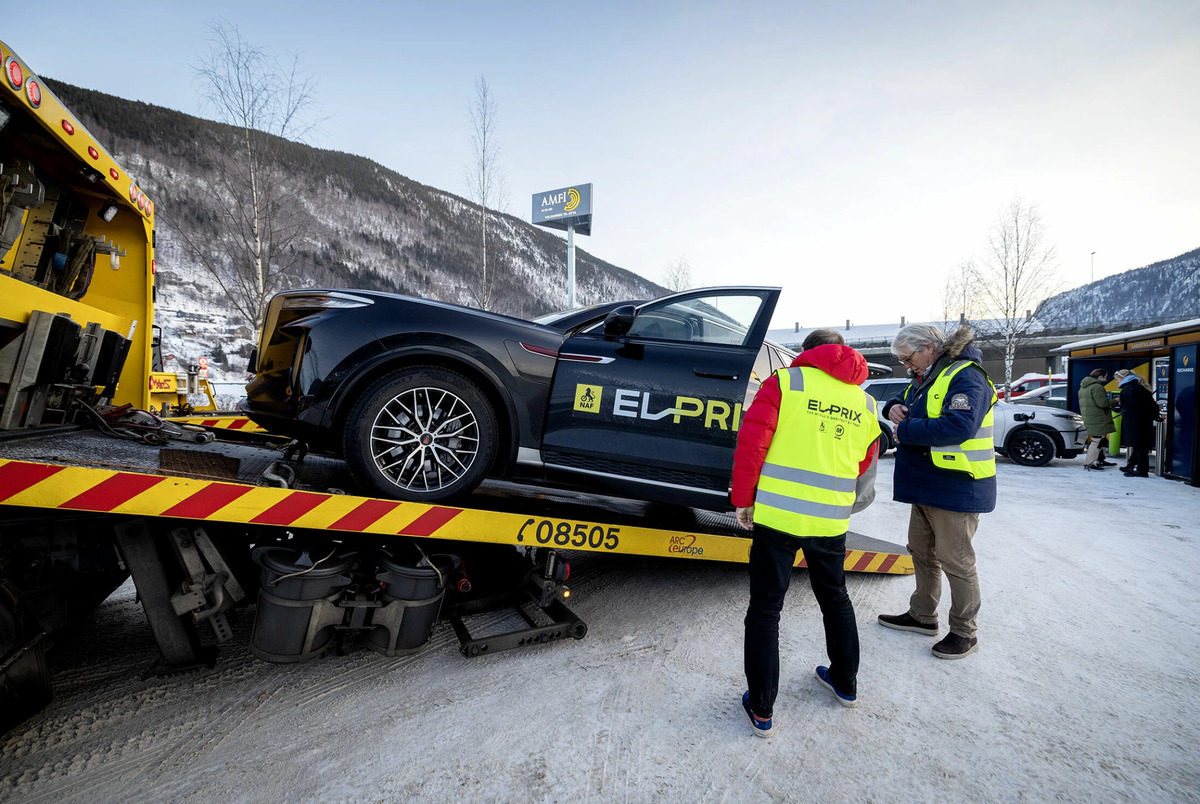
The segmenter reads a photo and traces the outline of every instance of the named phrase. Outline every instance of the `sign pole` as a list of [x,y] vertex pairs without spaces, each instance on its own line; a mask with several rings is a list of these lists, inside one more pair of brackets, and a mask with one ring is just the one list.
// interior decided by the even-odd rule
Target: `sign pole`
[[592,185],[588,183],[535,194],[532,198],[532,216],[531,223],[567,232],[567,309],[575,309],[575,255],[574,236],[577,230],[580,235],[591,235],[592,201]]
[[568,309],[574,309],[575,305],[574,299],[575,285],[575,251],[573,239],[574,231],[574,223],[572,222],[567,225],[567,263],[568,305]]

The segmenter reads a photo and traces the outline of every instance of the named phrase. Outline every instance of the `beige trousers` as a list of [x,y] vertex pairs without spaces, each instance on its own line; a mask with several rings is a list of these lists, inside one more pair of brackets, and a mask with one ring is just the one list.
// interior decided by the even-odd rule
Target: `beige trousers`
[[949,631],[966,638],[976,637],[976,619],[981,604],[975,557],[972,541],[979,522],[979,514],[956,512],[914,504],[911,509],[907,546],[914,563],[916,589],[910,600],[910,614],[918,621],[928,623],[936,622],[942,587],[943,571],[949,581],[951,604],[949,614]]

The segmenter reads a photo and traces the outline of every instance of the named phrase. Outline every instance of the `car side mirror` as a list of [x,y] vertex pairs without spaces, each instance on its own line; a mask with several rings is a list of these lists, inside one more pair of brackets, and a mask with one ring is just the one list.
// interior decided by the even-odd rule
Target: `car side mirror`
[[633,305],[622,305],[611,311],[606,317],[604,323],[604,334],[606,340],[616,340],[628,333],[631,328],[636,316],[636,311]]

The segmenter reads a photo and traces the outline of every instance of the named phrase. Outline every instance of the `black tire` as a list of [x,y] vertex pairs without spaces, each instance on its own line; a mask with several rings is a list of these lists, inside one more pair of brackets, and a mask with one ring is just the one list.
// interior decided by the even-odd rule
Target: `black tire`
[[45,646],[38,621],[32,610],[25,605],[16,586],[0,578],[0,666],[7,665],[6,669],[0,672],[0,735],[47,706],[52,700],[53,692],[45,657]]
[[1029,429],[1025,429],[1017,432],[1009,438],[1006,449],[1008,457],[1015,463],[1024,466],[1038,467],[1047,465],[1056,455],[1056,446],[1053,439],[1048,435],[1040,431]]
[[442,502],[469,494],[486,478],[495,460],[499,438],[496,415],[486,397],[474,383],[461,374],[441,368],[424,366],[401,370],[384,377],[369,388],[348,416],[343,439],[343,454],[355,479],[366,489],[380,496],[419,502]]
[[882,456],[894,449],[896,445],[888,426],[880,422],[880,429],[881,433],[878,439],[878,455]]

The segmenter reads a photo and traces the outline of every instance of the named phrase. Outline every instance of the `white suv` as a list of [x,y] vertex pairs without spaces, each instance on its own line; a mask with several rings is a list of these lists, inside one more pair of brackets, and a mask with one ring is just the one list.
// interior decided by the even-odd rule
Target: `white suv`
[[[996,451],[1022,466],[1044,466],[1056,457],[1070,459],[1079,455],[1086,446],[1086,430],[1081,416],[1069,411],[1031,405],[1022,405],[998,401],[993,412],[993,437]],[[883,416],[883,410],[888,401],[900,395],[910,381],[902,378],[870,379],[863,383],[863,388],[879,401],[878,413],[881,429],[880,452],[884,454],[895,447],[894,425]]]

